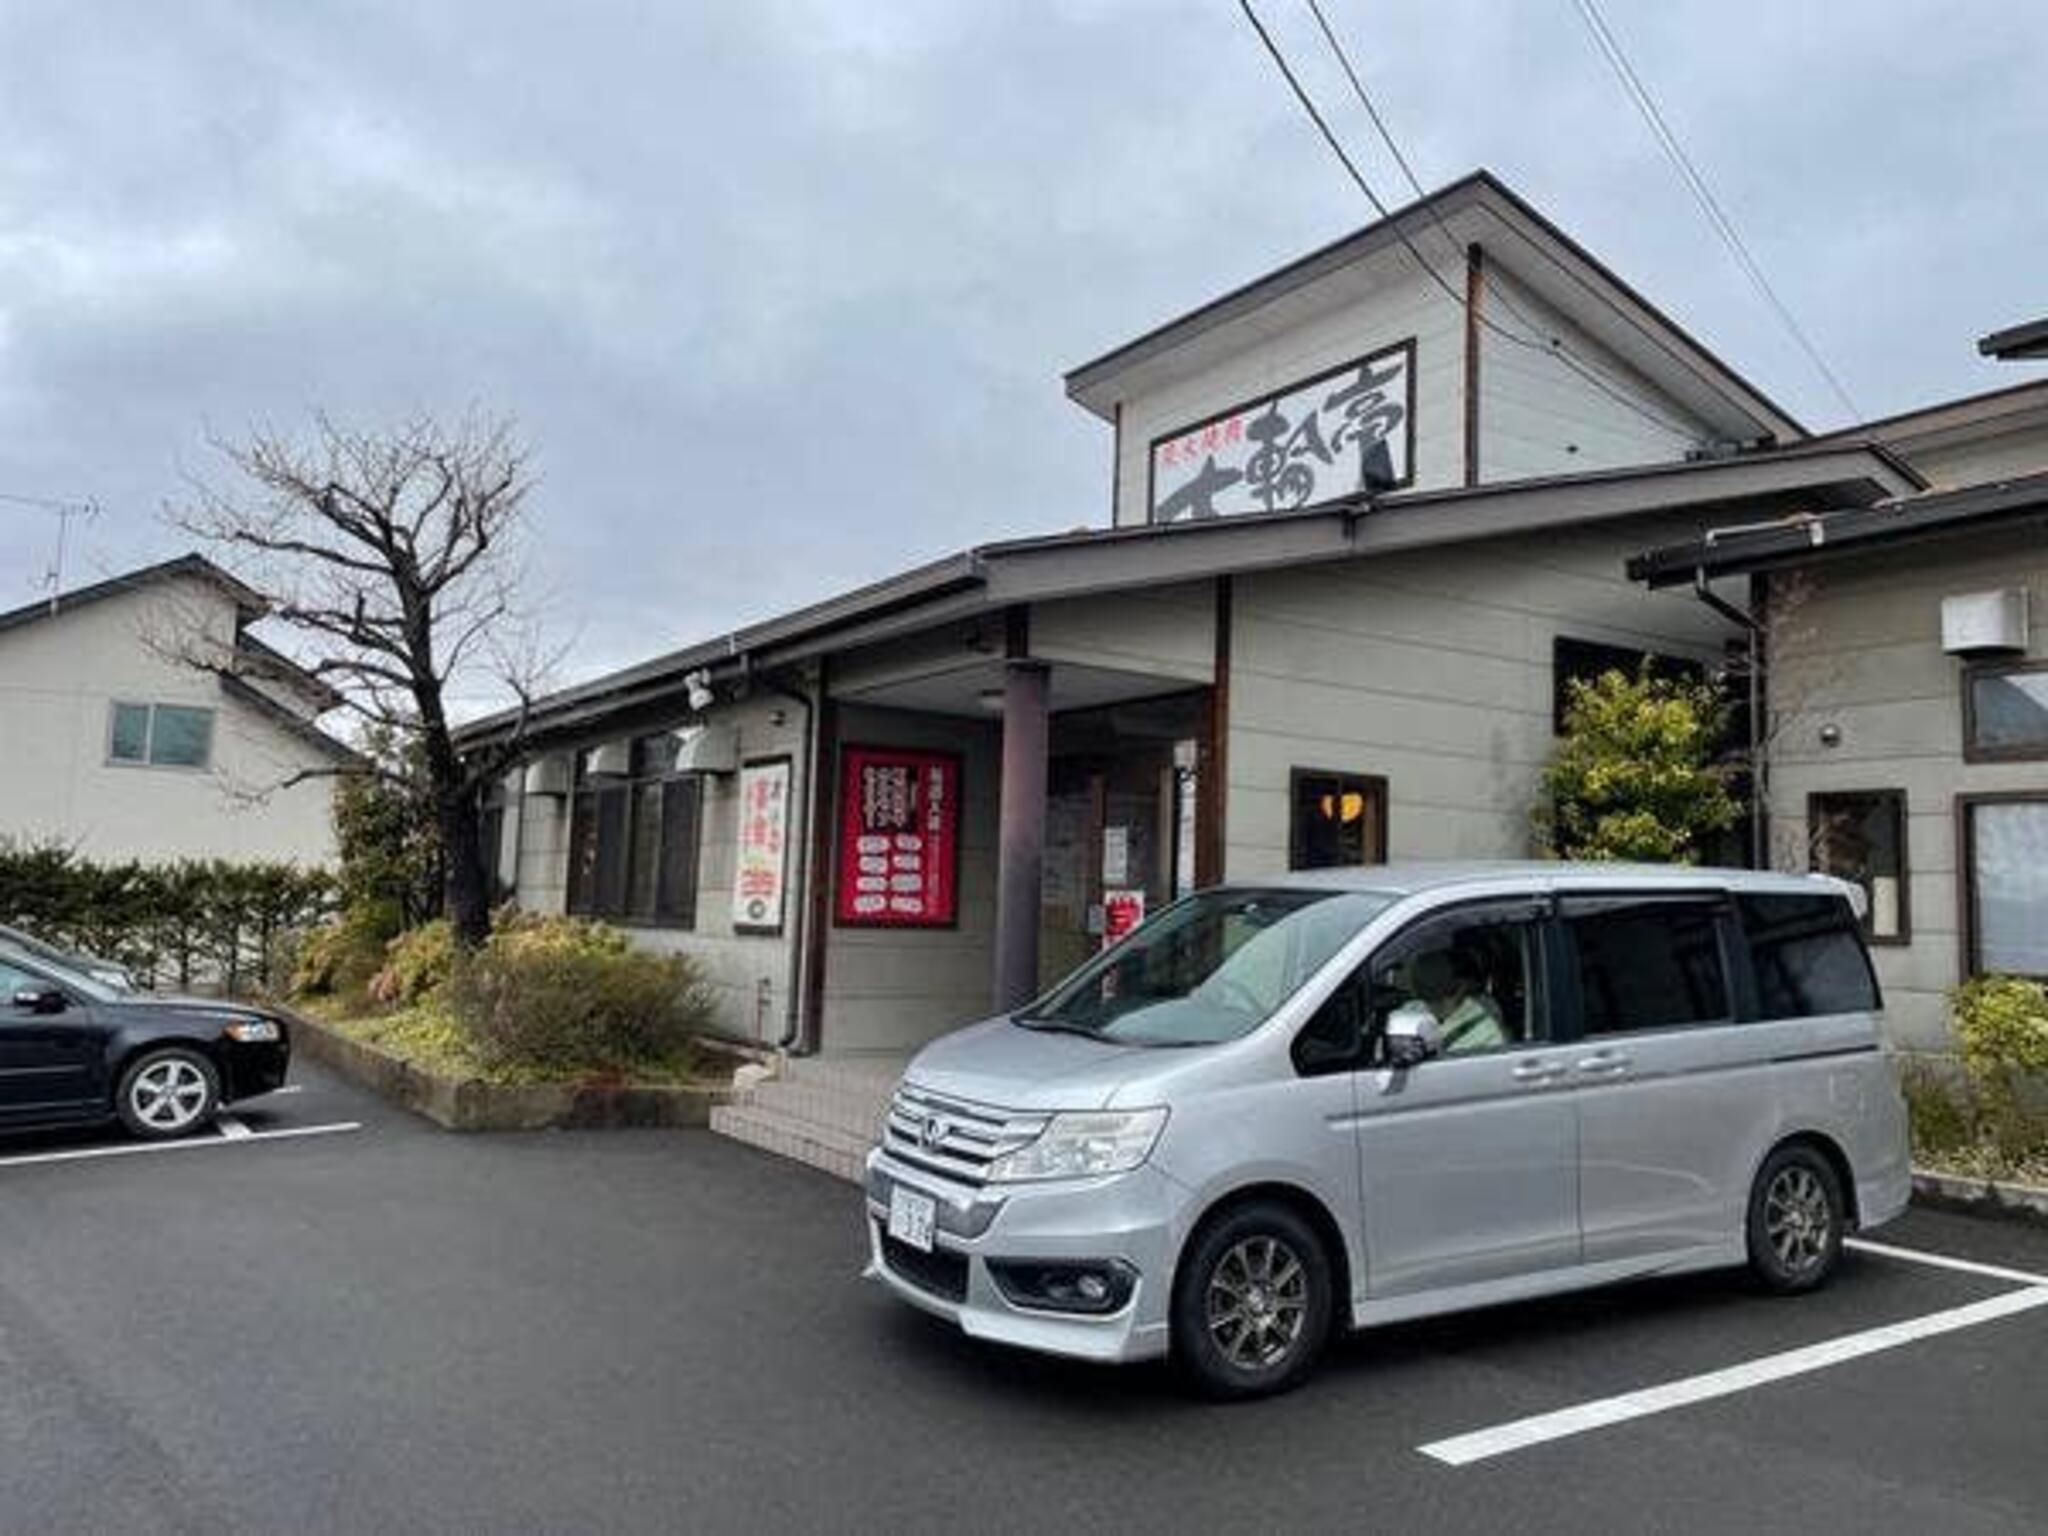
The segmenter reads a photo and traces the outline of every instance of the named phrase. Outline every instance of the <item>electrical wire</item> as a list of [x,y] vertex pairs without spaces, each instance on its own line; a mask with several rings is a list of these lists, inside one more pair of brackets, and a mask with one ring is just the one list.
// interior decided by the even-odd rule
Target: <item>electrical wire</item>
[[[1565,348],[1561,338],[1550,337],[1548,343],[1506,329],[1468,304],[1465,296],[1436,269],[1370,185],[1321,112],[1248,0],[1237,2],[1296,99],[1349,176],[1427,276],[1459,307],[1480,325],[1507,342],[1553,358],[1605,396],[1666,431],[1689,438],[1698,436],[1695,429],[1667,418],[1610,384]],[[1363,90],[1336,40],[1324,23],[1325,35],[1336,49],[1361,96]],[[1457,245],[1433,208],[1428,209],[1441,231]],[[1518,311],[1516,316],[1541,335],[1541,329]]]
[[1725,209],[1671,127],[1594,0],[1572,0],[1594,44],[1614,72],[1623,89],[1714,231],[1754,289],[1770,308],[1854,420],[1863,420],[1863,413],[1837,372],[1831,367],[1769,281]]

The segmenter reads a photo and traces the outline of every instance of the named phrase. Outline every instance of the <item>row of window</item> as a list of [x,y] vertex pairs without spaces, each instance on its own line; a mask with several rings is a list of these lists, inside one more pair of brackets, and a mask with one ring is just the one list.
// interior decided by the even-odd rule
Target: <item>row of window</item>
[[1295,1057],[1305,1071],[1336,1070],[1376,1059],[1390,1019],[1421,1020],[1447,1057],[1543,1043],[1560,1037],[1558,987],[1574,994],[1579,1036],[1596,1037],[1751,1021],[1769,1021],[1871,1011],[1881,1006],[1876,981],[1846,905],[1835,897],[1788,894],[1720,897],[1617,896],[1567,899],[1559,905],[1557,962],[1546,962],[1549,913],[1528,901],[1477,904],[1420,922],[1373,959],[1366,970],[1331,997],[1305,1031]]
[[114,764],[205,769],[210,762],[214,723],[214,710],[202,707],[117,701],[110,708],[107,758]]
[[695,925],[701,814],[701,778],[676,772],[681,733],[666,731],[634,738],[622,762],[614,761],[617,746],[594,747],[577,755],[571,813],[567,908],[575,914],[687,929]]

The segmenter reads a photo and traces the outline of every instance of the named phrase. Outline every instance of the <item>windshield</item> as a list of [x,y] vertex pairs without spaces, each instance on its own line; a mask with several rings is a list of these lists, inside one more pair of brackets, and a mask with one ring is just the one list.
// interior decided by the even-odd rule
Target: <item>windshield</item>
[[1174,905],[1013,1019],[1019,1026],[1069,1031],[1128,1044],[1170,1046],[1207,1044],[1239,1038],[1260,1025],[1395,898],[1384,893],[1288,889],[1226,890],[1204,892]]
[[[38,954],[21,953],[22,968],[38,976],[75,991],[94,1002],[116,1002],[126,1000],[127,994],[79,971],[74,965]],[[0,963],[7,959],[5,951],[0,951]]]

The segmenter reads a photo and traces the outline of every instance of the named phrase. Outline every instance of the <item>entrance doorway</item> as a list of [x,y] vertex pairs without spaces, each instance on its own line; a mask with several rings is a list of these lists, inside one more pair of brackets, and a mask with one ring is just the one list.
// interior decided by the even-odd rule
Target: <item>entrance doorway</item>
[[1052,721],[1043,868],[1039,970],[1040,986],[1049,986],[1136,923],[1193,888],[1197,806],[1196,747],[1207,714],[1206,692],[1198,691],[1060,714]]

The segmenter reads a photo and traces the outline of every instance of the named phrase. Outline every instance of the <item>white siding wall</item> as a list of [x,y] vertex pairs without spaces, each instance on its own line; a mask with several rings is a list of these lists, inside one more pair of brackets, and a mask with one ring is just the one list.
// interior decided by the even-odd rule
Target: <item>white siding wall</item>
[[1575,357],[1604,381],[1597,385],[1555,355],[1517,344],[1490,328],[1481,330],[1480,387],[1480,479],[1486,482],[1677,461],[1709,436],[1706,427],[1495,264],[1487,265],[1482,313],[1510,335],[1562,338]]
[[[2005,534],[1820,566],[1776,583],[1771,692],[1774,709],[1771,787],[1774,857],[1782,867],[1804,868],[1807,861],[1807,797],[1815,792],[1896,789],[1907,795],[1910,945],[1874,950],[1895,1038],[1911,1048],[1941,1048],[1947,1041],[1945,993],[1958,981],[1961,967],[1954,797],[1960,793],[2018,789],[2048,790],[2048,762],[1971,765],[1962,761],[1961,663],[1940,649],[1940,600],[1944,595],[2025,584],[2034,616],[2032,656],[2048,657],[2042,619],[2048,615],[2048,549],[2037,534]],[[1839,745],[1822,747],[1818,734],[1825,723],[1840,728]]]
[[[277,787],[301,768],[328,766],[334,761],[252,706],[225,693],[217,680],[163,653],[182,644],[199,624],[217,646],[233,637],[234,609],[209,584],[190,581],[140,587],[128,595],[101,599],[0,634],[0,835],[25,840],[59,839],[92,859],[160,861],[188,858],[294,861],[303,865],[331,864],[336,856],[331,814],[332,781],[314,778],[284,790]],[[211,768],[197,770],[114,764],[108,758],[111,704],[115,701],[201,706],[215,710]]]
[[1077,663],[1142,673],[1161,679],[1163,689],[1174,679],[1197,685],[1211,681],[1214,664],[1214,586],[1205,581],[1039,604],[1031,612],[1030,649],[1033,656],[1047,661]]
[[1117,518],[1126,525],[1146,522],[1151,440],[1411,336],[1417,343],[1415,387],[1417,488],[1433,488],[1461,483],[1463,471],[1463,310],[1449,296],[1412,268],[1404,257],[1377,264],[1388,275],[1384,287],[1333,307],[1332,296],[1303,293],[1269,307],[1256,340],[1218,360],[1148,388],[1125,402],[1120,426],[1117,477]]
[[1626,556],[1683,531],[1639,521],[1244,578],[1235,583],[1230,680],[1226,873],[1236,879],[1284,870],[1288,858],[1290,768],[1299,767],[1382,775],[1389,780],[1389,855],[1394,858],[1526,856],[1539,775],[1552,750],[1552,641],[1559,634],[1717,661],[1729,627],[1687,594],[1650,594],[1623,578]]
[[993,982],[993,939],[1000,730],[994,723],[850,705],[839,711],[840,742],[943,749],[963,754],[958,927],[946,930],[831,927],[828,938],[821,1047],[832,1053],[906,1050],[989,1013]]

